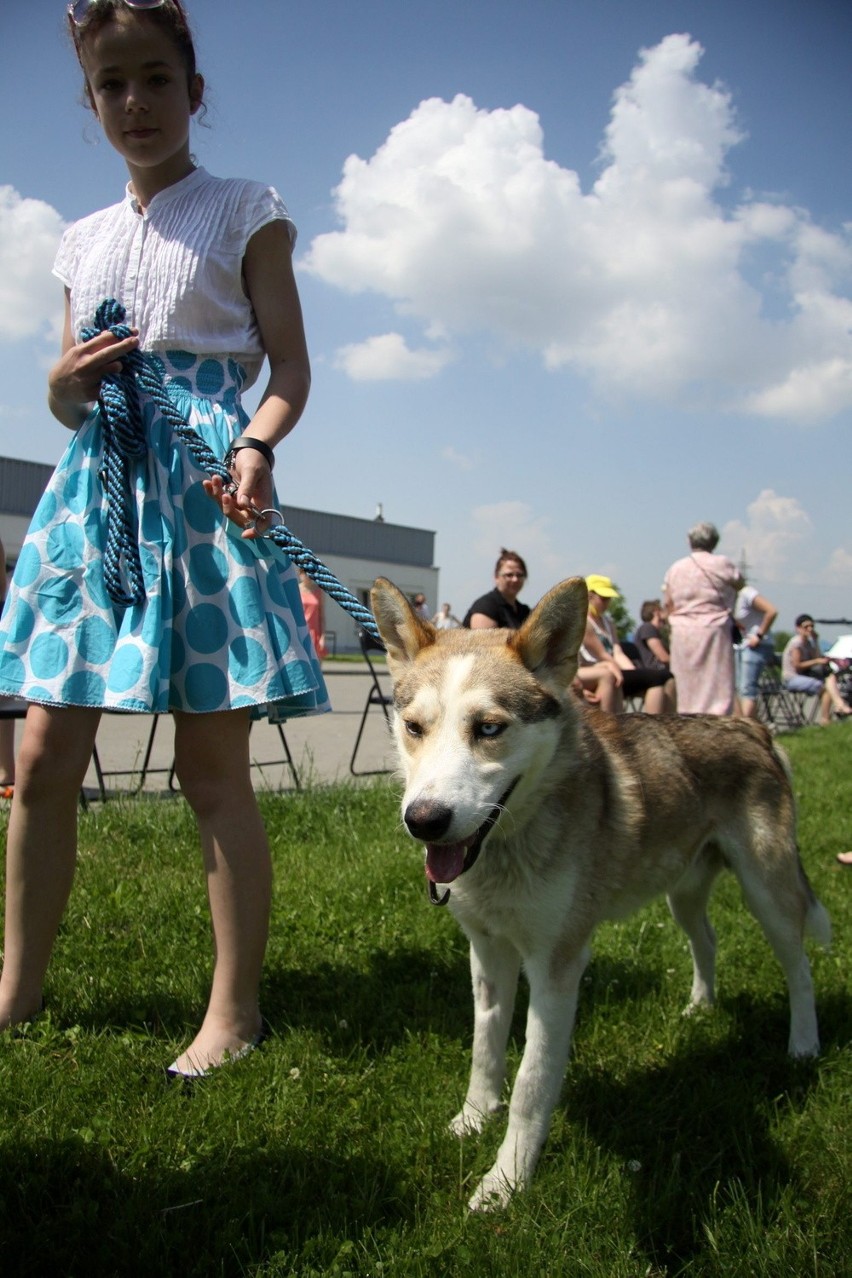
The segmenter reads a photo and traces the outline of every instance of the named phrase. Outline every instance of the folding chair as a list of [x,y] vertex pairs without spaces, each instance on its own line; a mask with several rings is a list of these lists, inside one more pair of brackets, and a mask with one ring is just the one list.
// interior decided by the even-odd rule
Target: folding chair
[[273,725],[277,729],[283,750],[283,758],[268,760],[256,760],[252,759],[251,766],[261,769],[282,764],[286,764],[290,771],[295,789],[301,791],[301,783],[282,724],[277,722]]
[[[161,768],[153,768],[149,767],[159,718],[159,714],[154,713],[141,768],[136,784],[129,789],[128,793],[132,795],[139,794],[143,788],[148,772],[170,772],[170,782],[172,770]],[[127,775],[132,777],[136,774],[134,769],[104,769],[101,764],[96,741],[93,748],[93,763],[98,781],[99,795],[101,801],[106,801],[108,797],[105,782],[106,777]],[[104,713],[134,713],[127,711],[107,711]]]
[[[174,758],[169,766],[150,767],[150,763],[160,714],[154,714],[143,760],[135,785],[127,792],[136,796],[142,791],[147,775],[157,773],[167,773],[167,789],[173,793],[179,793],[179,787],[176,782],[176,775]],[[301,790],[300,778],[281,723],[275,723],[284,753],[279,759],[251,761],[251,766],[261,768],[285,764],[289,769],[293,779],[294,789]],[[100,800],[105,801],[108,797],[105,782],[106,777],[122,775],[136,775],[130,769],[104,769],[101,764],[96,745],[92,756],[98,782]]]
[[[277,729],[284,753],[281,758],[268,760],[251,760],[250,766],[261,769],[284,764],[288,767],[296,790],[301,790],[301,781],[288,743],[281,723],[277,722],[272,725]],[[171,792],[178,793],[180,788],[176,783],[176,767],[174,757],[168,775],[168,787]],[[250,733],[254,723],[252,719],[249,728]],[[164,771],[167,769],[151,769],[151,771],[160,770]]]
[[385,692],[379,681],[378,673],[370,657],[371,652],[385,652],[384,644],[370,636],[364,629],[358,628],[358,636],[362,652],[368,668],[371,679],[371,685],[361,719],[350,763],[350,772],[354,775],[375,775],[388,772],[388,768],[356,770],[355,761],[362,738],[368,714],[373,706],[380,707],[384,715],[386,726],[390,731],[390,721],[389,708],[393,703],[393,697],[389,692]]
[[[644,706],[644,691],[637,691],[629,695],[622,687],[622,692],[625,712],[641,713]],[[638,667],[642,666],[641,654],[637,646],[629,640],[621,640],[620,645],[625,655]]]
[[778,658],[766,664],[759,678],[757,704],[758,718],[775,731],[793,731],[815,720],[820,697],[813,697],[787,689],[782,682]]

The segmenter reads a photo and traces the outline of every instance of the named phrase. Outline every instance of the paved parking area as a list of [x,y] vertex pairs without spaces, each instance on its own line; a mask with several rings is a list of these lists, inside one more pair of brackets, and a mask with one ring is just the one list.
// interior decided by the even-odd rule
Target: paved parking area
[[[371,686],[370,674],[362,663],[326,661],[323,667],[333,707],[332,713],[288,722],[284,726],[287,742],[303,785],[326,784],[351,778],[349,764],[360,720]],[[152,716],[132,714],[104,714],[98,731],[97,748],[102,768],[109,774],[122,769],[123,775],[106,775],[106,789],[111,793],[135,789],[153,723]],[[256,789],[292,789],[293,778],[285,762],[278,729],[264,721],[254,724],[250,738]],[[393,753],[380,706],[370,708],[357,760],[358,769],[389,769],[393,764]],[[167,792],[167,781],[173,755],[173,726],[171,717],[163,714],[158,721],[148,773],[144,786],[145,793]],[[98,782],[93,764],[85,779],[86,792],[95,798]],[[381,682],[389,691],[389,677],[382,671]]]

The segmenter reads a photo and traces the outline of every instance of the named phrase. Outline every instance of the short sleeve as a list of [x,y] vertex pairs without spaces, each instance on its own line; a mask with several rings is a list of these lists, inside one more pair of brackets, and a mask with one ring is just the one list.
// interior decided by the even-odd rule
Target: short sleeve
[[255,233],[268,223],[279,220],[285,222],[292,248],[295,245],[297,230],[281,197],[273,187],[265,187],[260,184],[248,183],[241,211],[242,215],[242,235],[244,248]]
[[78,239],[77,232],[77,224],[75,223],[66,229],[62,237],[52,270],[52,274],[62,282],[68,288],[72,287],[76,272]]

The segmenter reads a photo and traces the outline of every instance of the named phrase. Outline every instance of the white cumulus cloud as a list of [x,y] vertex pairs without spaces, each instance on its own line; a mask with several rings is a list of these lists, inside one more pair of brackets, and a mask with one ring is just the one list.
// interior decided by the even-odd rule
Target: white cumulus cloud
[[493,567],[502,548],[512,549],[521,554],[527,564],[531,577],[530,595],[540,594],[565,575],[565,566],[560,554],[554,545],[553,529],[550,520],[537,514],[527,503],[513,499],[473,508],[471,517],[475,530],[472,552],[483,565],[483,573],[488,572],[487,582],[490,587],[493,574]]
[[[824,419],[852,406],[849,278],[852,249],[847,235],[814,227],[805,211],[747,196],[731,211],[719,198],[729,181],[725,158],[742,140],[729,90],[700,81],[701,46],[687,35],[671,35],[641,54],[628,81],[617,90],[601,147],[599,178],[585,193],[576,172],[547,159],[541,120],[525,105],[483,111],[462,93],[451,101],[428,99],[394,127],[370,159],[349,156],[334,195],[341,228],[313,239],[303,268],[344,291],[384,295],[400,314],[455,343],[466,334],[484,334],[508,352],[533,349],[550,370],[571,369],[611,392],[688,403],[712,393],[718,405],[796,421]],[[441,371],[441,362],[420,366],[425,377]],[[341,364],[357,376],[358,360]],[[383,375],[398,376],[391,359]],[[753,279],[756,252],[762,269]]]
[[839,357],[793,368],[782,382],[770,386],[748,397],[747,406],[753,414],[769,418],[781,418],[807,425],[835,415],[852,405],[852,360]]
[[62,329],[62,288],[50,273],[65,223],[55,208],[40,200],[22,197],[11,185],[1,185],[0,190],[0,340],[16,340],[43,334],[58,342]]
[[765,489],[747,506],[746,521],[734,520],[725,524],[721,533],[721,545],[727,554],[738,562],[743,554],[747,562],[749,579],[760,588],[761,581],[808,580],[805,550],[814,530],[811,518],[796,498],[780,495],[771,489]]
[[469,455],[461,453],[450,444],[442,449],[441,454],[442,458],[458,471],[471,471],[477,463],[474,458]]
[[426,349],[412,350],[399,333],[388,333],[372,337],[363,342],[344,346],[336,353],[335,364],[356,381],[387,380],[422,380],[432,377],[454,358],[453,353],[447,349]]
[[826,577],[828,581],[847,588],[852,587],[852,551],[842,547],[836,547],[829,559],[826,572]]

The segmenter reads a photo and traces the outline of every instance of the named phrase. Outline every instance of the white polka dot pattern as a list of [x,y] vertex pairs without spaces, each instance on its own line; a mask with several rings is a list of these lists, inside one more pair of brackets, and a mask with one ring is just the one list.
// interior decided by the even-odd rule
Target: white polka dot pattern
[[[106,533],[106,499],[99,474],[102,463],[102,421],[97,408],[73,438],[37,508],[17,564],[0,627],[0,693],[45,703],[155,712],[178,710],[202,713],[245,706],[266,707],[279,719],[329,710],[325,685],[304,618],[296,575],[287,555],[268,540],[245,542],[201,487],[203,476],[154,404],[144,407],[149,448],[145,457],[130,465],[146,596],[141,604],[124,610],[111,604],[103,579],[103,555]],[[238,401],[244,370],[226,355],[216,358],[174,351],[159,356],[169,395],[219,458],[249,422]]]

